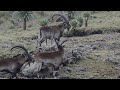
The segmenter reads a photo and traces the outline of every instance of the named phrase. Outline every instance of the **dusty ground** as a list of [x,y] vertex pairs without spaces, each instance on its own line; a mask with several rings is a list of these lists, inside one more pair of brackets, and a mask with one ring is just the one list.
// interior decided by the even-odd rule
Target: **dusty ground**
[[[99,35],[95,35],[84,37],[76,37],[72,38],[71,37],[72,41],[66,43],[66,47],[68,48],[72,48],[77,47],[81,45],[91,45],[92,49],[93,48],[88,55],[85,56],[88,57],[84,60],[81,60],[79,61],[75,64],[70,64],[62,68],[59,73],[60,74],[59,77],[69,78],[86,79],[115,79],[119,78],[120,72],[119,64],[120,58],[119,60],[120,52],[120,41],[120,34],[116,33],[117,34],[109,34]],[[108,58],[111,58],[111,62],[110,59],[108,62]],[[68,45],[70,46],[67,46]]]

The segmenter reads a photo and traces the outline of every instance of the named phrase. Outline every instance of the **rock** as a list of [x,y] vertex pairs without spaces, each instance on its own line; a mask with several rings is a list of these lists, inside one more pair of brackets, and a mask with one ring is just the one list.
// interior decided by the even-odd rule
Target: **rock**
[[34,62],[36,63],[31,63],[30,66],[28,65],[24,67],[23,65],[22,69],[22,73],[26,76],[33,76],[34,75],[41,70],[41,63],[38,63]]
[[115,58],[111,57],[110,57],[105,61],[110,61],[108,62],[112,63],[116,65],[119,64],[119,60]]

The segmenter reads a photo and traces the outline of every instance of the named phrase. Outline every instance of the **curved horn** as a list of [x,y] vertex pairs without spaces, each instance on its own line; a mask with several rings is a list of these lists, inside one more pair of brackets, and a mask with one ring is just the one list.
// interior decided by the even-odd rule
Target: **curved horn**
[[22,46],[15,46],[13,47],[12,47],[10,51],[11,51],[15,48],[20,48],[24,50],[29,60],[32,61],[32,58],[29,54],[26,48]]
[[63,41],[62,41],[60,45],[61,45],[67,41],[69,40],[65,40]]
[[[55,16],[59,16],[63,18],[65,22],[70,22],[65,18],[66,17],[60,14],[54,14],[52,17],[52,21]],[[56,21],[57,21],[57,20],[56,19]]]

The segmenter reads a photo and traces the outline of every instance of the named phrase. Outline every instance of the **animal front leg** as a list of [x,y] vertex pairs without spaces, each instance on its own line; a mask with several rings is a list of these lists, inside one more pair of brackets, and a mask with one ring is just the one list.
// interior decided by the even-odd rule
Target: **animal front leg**
[[49,69],[53,77],[57,77],[56,76],[58,72],[55,70],[55,66],[54,66],[50,68]]
[[39,46],[41,46],[41,44],[46,40],[44,39],[46,38],[42,37],[39,42]]

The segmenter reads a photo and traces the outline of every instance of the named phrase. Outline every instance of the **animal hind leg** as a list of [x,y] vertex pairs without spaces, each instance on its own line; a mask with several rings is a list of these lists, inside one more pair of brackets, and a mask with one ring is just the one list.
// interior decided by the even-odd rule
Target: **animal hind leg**
[[46,39],[46,47],[47,45],[47,37]]
[[36,48],[38,48],[39,42],[39,40],[37,40]]

